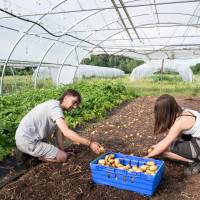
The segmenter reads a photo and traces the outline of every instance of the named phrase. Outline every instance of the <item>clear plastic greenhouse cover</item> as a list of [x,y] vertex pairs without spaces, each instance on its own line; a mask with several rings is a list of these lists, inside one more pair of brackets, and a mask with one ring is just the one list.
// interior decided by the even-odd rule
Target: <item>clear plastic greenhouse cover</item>
[[[73,83],[73,79],[76,78],[76,79],[80,79],[84,77],[117,77],[124,76],[125,74],[123,71],[115,68],[101,67],[94,66],[88,65],[80,65],[77,67],[69,66],[65,66],[59,73],[59,68],[57,67],[41,67],[39,70],[38,75],[38,79],[42,80],[43,79],[52,79],[55,84],[68,84]],[[34,81],[36,74],[36,70],[33,75],[33,79]]]
[[5,68],[9,66],[10,62],[18,60],[22,61],[37,62],[39,63],[38,67],[41,67],[43,63],[52,63],[60,66],[67,65],[79,65],[82,59],[92,54],[98,54],[102,53],[120,55],[146,60],[169,59],[180,59],[199,58],[200,52],[200,39],[199,24],[200,0],[27,0],[0,0],[0,59],[3,60],[3,72],[1,76],[1,87],[2,85]]
[[186,63],[184,66],[184,63],[176,60],[163,60],[165,61],[159,60],[152,60],[148,62],[147,62],[144,64],[139,66],[134,69],[133,70],[130,76],[130,79],[133,80],[141,79],[146,77],[151,76],[156,72],[162,71],[165,72],[175,72],[179,73],[182,78],[182,80],[190,82],[192,82],[193,74],[191,68]]

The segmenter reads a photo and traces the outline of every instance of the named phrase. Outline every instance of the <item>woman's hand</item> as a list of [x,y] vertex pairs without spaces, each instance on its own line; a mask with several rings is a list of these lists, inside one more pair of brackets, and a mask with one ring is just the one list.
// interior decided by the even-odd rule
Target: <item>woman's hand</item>
[[158,156],[164,152],[165,151],[165,147],[164,149],[163,146],[161,142],[159,143],[158,143],[155,145],[151,146],[151,147],[148,151],[148,155],[146,156],[147,158],[152,157]]

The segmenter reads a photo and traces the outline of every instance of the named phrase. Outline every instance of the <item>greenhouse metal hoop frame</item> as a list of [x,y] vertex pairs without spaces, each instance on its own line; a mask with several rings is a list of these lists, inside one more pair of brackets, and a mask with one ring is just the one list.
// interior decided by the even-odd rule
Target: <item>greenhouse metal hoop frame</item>
[[[34,87],[37,88],[37,81],[40,68],[44,63],[45,58],[55,45],[61,43],[68,46],[71,46],[71,49],[67,51],[59,68],[56,85],[59,86],[60,75],[63,67],[66,66],[72,66],[70,63],[66,63],[67,60],[74,51],[77,59],[77,65],[72,65],[78,67],[81,60],[92,53],[97,53],[118,54],[122,55],[126,52],[132,52],[138,55],[142,55],[149,59],[151,54],[158,52],[163,52],[167,57],[171,57],[167,54],[176,51],[200,51],[200,44],[196,44],[192,43],[187,45],[183,44],[168,45],[164,44],[158,45],[144,45],[143,41],[153,39],[165,39],[182,38],[183,40],[186,38],[199,38],[200,35],[186,35],[186,33],[178,36],[154,37],[140,37],[138,30],[150,28],[154,28],[158,29],[164,27],[179,27],[181,26],[189,28],[193,28],[200,29],[199,19],[199,15],[195,14],[200,5],[200,0],[169,1],[161,2],[157,2],[151,3],[132,5],[127,5],[130,3],[140,2],[140,0],[130,1],[125,1],[119,0],[119,4],[114,0],[110,0],[112,6],[102,8],[98,7],[90,9],[80,9],[54,12],[54,10],[69,0],[62,0],[43,13],[27,14],[18,16],[20,18],[24,18],[24,22],[28,19],[23,17],[39,16],[38,21],[27,22],[27,24],[31,23],[26,30],[22,32],[19,30],[8,26],[4,26],[0,24],[0,28],[21,33],[11,49],[7,58],[4,63],[0,84],[0,96],[3,92],[3,81],[5,73],[5,70],[11,60],[11,56],[24,37],[29,35],[41,38],[52,42],[45,50],[39,62],[30,62],[29,64],[37,63],[37,72],[34,81]],[[51,15],[73,13],[78,12],[88,12],[82,19],[79,19],[62,33],[61,36],[57,35],[57,39],[48,37],[49,31],[45,34],[29,33],[36,25],[40,25],[40,28],[43,28],[42,21],[46,16]],[[73,29],[88,19],[100,13],[103,19],[103,12],[109,10],[114,11],[119,18],[118,20],[114,20],[107,24],[104,19],[105,25],[97,29],[87,29],[79,31]],[[144,7],[146,6],[154,6],[155,12],[151,13],[156,16],[157,22],[155,23],[149,23],[137,25],[134,25],[133,19],[146,16],[151,14],[143,14],[130,16],[127,9],[130,8]],[[196,3],[197,5],[193,14],[181,12],[158,12],[157,6],[162,5],[185,4],[188,3]],[[159,20],[161,15],[172,15],[189,16],[190,18],[189,23],[178,23],[175,21],[164,23]],[[121,46],[121,48],[113,46],[104,46],[104,42],[110,41],[115,42],[119,40],[130,41],[131,46]],[[110,34],[105,38],[96,40],[90,38],[93,37],[102,31],[116,31]],[[77,52],[78,47],[88,52],[79,59]],[[116,39],[112,37],[125,32],[129,38]],[[90,32],[83,38],[81,38],[74,36],[78,32]],[[11,11],[10,16],[7,11],[8,16],[2,17],[0,19],[12,18],[17,17]],[[66,34],[70,37],[77,40],[61,40]],[[117,23],[122,28],[108,28],[109,26]],[[131,41],[139,41],[142,45],[133,45]],[[192,18],[196,18],[197,23],[190,23]],[[144,47],[147,49],[138,50],[136,49],[140,47]],[[10,66],[13,76],[15,76],[12,66]],[[125,13],[126,18],[122,16],[122,12]],[[134,35],[130,33],[130,31],[133,31]],[[154,49],[154,47],[159,47],[158,49]],[[4,12],[2,8],[0,12]],[[195,56],[199,56],[200,52],[199,53]],[[83,42],[86,45],[82,45]],[[72,44],[78,42],[77,44]]]

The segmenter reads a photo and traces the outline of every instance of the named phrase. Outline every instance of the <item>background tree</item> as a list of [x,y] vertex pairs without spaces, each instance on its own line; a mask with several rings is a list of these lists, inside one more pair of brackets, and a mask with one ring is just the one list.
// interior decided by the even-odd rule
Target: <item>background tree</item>
[[144,61],[143,60],[139,60],[123,56],[117,55],[100,54],[98,55],[92,55],[88,58],[83,59],[81,62],[81,64],[92,65],[97,66],[110,67],[114,67],[122,70],[126,73],[131,73],[133,69],[134,68],[144,63]]
[[191,65],[191,70],[192,70],[194,74],[199,74],[200,72],[200,63],[197,64],[192,66]]

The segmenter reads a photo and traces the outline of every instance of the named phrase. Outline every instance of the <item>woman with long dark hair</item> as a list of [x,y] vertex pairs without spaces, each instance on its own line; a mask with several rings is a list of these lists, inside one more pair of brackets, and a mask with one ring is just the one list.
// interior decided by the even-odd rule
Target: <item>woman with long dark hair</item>
[[157,134],[168,132],[165,138],[155,145],[151,146],[153,150],[146,156],[149,157],[153,157],[159,155],[161,155],[170,159],[187,162],[188,166],[184,171],[186,175],[196,174],[200,172],[200,113],[196,111],[189,109],[185,109],[179,106],[176,101],[174,97],[167,94],[164,94],[157,99],[154,108],[155,125],[154,126],[154,133]]

